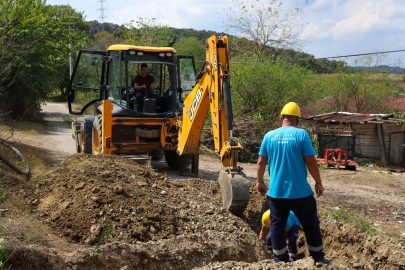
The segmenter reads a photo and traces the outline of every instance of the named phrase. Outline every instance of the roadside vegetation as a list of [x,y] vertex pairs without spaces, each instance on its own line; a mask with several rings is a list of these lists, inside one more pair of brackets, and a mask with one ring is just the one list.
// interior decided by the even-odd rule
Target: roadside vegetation
[[[0,49],[3,53],[0,59],[0,68],[4,75],[0,81],[0,110],[10,112],[5,117],[31,119],[38,117],[41,102],[50,101],[66,102],[69,79],[69,53],[75,58],[80,49],[105,50],[112,44],[123,43],[144,46],[172,46],[181,54],[194,55],[196,62],[196,69],[199,70],[205,57],[205,41],[210,35],[224,36],[228,33],[231,58],[231,86],[235,124],[234,135],[242,144],[244,151],[240,156],[240,161],[255,162],[257,155],[251,148],[254,142],[260,143],[266,132],[279,126],[279,112],[288,101],[295,101],[302,108],[329,97],[328,108],[315,108],[314,112],[320,114],[332,111],[349,111],[355,113],[389,113],[394,108],[386,108],[383,97],[404,95],[405,83],[402,74],[391,74],[391,70],[382,70],[374,68],[387,62],[387,55],[383,53],[343,61],[339,59],[317,59],[301,50],[302,44],[307,40],[300,40],[299,34],[305,23],[302,18],[306,8],[287,8],[281,1],[273,0],[266,2],[251,0],[246,1],[234,0],[225,13],[224,24],[227,28],[226,33],[188,29],[177,29],[161,23],[155,18],[139,18],[121,25],[85,21],[84,15],[67,5],[48,5],[44,0],[16,0],[3,2],[0,6],[0,12],[5,15],[0,18],[1,34]],[[42,134],[40,130],[30,125],[12,124],[0,126],[0,133],[6,127],[13,131],[29,132],[33,134]],[[210,116],[208,113],[202,142],[207,149],[212,149],[213,136],[210,130]],[[76,98],[77,110],[96,97],[96,93],[90,92]],[[92,114],[99,103],[87,108],[86,114]],[[68,124],[71,119],[63,119]],[[395,72],[402,73],[402,69]]]
[[371,223],[367,220],[360,214],[355,213],[353,210],[349,209],[337,209],[327,208],[321,210],[320,215],[330,219],[335,220],[341,224],[347,223],[355,225],[355,226],[363,232],[370,235],[374,235],[377,234],[377,229],[373,228]]

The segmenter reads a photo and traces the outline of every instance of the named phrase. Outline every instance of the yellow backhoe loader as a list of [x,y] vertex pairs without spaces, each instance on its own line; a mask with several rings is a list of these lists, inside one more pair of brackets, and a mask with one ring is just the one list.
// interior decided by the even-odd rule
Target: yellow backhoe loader
[[[108,48],[107,52],[80,50],[69,86],[68,104],[70,113],[80,115],[72,124],[72,135],[76,142],[76,151],[97,155],[102,154],[148,154],[153,159],[160,159],[164,156],[169,167],[178,169],[191,166],[191,174],[197,174],[200,150],[200,137],[207,114],[210,108],[214,137],[215,151],[219,156],[222,168],[219,174],[219,180],[223,196],[223,206],[235,214],[241,214],[246,207],[249,197],[249,188],[248,181],[237,163],[238,154],[243,147],[232,137],[233,119],[230,85],[230,77],[228,43],[227,37],[217,37],[213,36],[206,40],[206,59],[203,64],[201,71],[197,74],[192,56],[176,55],[175,49],[168,47],[147,47],[127,45],[113,45]],[[148,74],[154,78],[153,94],[150,89],[141,89],[135,79],[144,63],[148,66]]]

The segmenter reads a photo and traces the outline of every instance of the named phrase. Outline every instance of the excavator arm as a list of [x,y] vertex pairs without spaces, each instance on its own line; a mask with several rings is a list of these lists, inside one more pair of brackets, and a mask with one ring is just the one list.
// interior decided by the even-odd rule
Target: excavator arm
[[237,164],[238,154],[242,149],[240,143],[234,140],[232,135],[233,125],[233,117],[230,84],[229,61],[228,40],[227,36],[220,38],[213,36],[206,40],[206,60],[203,65],[202,71],[197,78],[197,84],[185,100],[183,106],[183,116],[178,120],[179,131],[178,154],[199,154],[200,150],[200,140],[201,134],[208,110],[210,107],[214,138],[215,150],[218,154],[221,161],[221,170],[219,176],[219,180],[222,191],[224,208],[228,209],[235,214],[239,214],[243,213],[249,198],[249,188],[248,181]]

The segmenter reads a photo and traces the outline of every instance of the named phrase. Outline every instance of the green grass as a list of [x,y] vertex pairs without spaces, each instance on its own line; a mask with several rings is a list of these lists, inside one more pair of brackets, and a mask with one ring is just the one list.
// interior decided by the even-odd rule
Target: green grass
[[219,255],[223,253],[225,253],[229,256],[236,256],[245,251],[241,246],[232,246],[228,247],[218,246],[214,245],[212,251],[213,249],[213,253],[214,257]]
[[326,163],[321,163],[323,164],[319,164],[318,166],[320,170],[324,170],[328,169],[328,164]]
[[372,227],[371,223],[364,218],[363,218],[361,214],[357,214],[355,213],[350,209],[342,209],[336,210],[328,209],[324,209],[320,214],[330,219],[341,221],[355,225],[355,226],[363,232],[370,235],[374,235],[378,233],[376,229]]

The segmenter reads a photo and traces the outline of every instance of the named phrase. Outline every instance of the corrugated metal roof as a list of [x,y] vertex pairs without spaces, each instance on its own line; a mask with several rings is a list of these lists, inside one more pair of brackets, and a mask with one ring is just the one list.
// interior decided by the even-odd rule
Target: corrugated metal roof
[[309,120],[326,122],[345,123],[363,122],[384,120],[393,115],[383,114],[360,114],[354,113],[338,112],[334,112],[332,113],[324,114],[312,116],[304,118],[303,119]]

